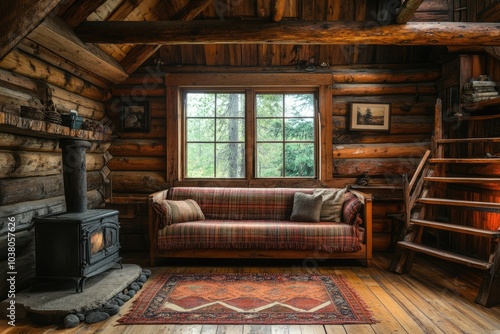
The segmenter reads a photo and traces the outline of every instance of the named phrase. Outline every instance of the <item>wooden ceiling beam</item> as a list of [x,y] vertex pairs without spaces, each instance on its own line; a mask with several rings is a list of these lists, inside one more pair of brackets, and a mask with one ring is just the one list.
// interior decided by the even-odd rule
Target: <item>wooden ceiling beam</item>
[[8,53],[27,35],[37,26],[38,26],[45,16],[61,2],[61,0],[38,0],[10,1],[5,0],[0,2],[0,13],[2,13],[0,19],[0,24],[2,27],[2,32],[0,35],[0,60]]
[[128,75],[117,61],[98,47],[92,44],[84,44],[65,23],[59,17],[47,16],[47,18],[34,30],[28,36],[28,38],[73,63],[97,75],[107,79],[114,83],[120,83],[126,79]]
[[406,0],[402,5],[401,9],[396,18],[396,23],[401,24],[407,23],[410,19],[411,20],[415,13],[423,2],[423,0]]
[[[137,45],[122,59],[121,64],[125,71],[129,74],[135,71],[140,66],[161,47],[161,43],[156,45]],[[213,3],[213,0],[191,0],[172,17],[171,20],[190,21],[200,14],[209,4]]]
[[67,25],[71,28],[75,27],[82,22],[86,20],[86,18],[105,2],[107,0],[77,0],[61,15],[61,19],[66,22]]
[[209,21],[202,20],[189,22],[171,21],[164,21],[93,22],[85,21],[74,30],[84,42],[115,44],[163,44],[170,45],[193,44],[318,44],[345,45],[354,44],[365,45],[461,45],[496,46],[500,45],[500,27],[494,23],[444,22],[412,22],[402,25],[375,25],[359,21],[284,21],[277,23],[260,21],[230,20],[219,20]]

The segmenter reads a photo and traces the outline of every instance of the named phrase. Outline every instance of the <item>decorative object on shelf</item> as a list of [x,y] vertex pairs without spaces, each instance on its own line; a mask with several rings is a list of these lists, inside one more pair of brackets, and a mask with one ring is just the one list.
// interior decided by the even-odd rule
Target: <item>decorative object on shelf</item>
[[110,135],[112,134],[112,130],[109,126],[105,125],[102,124],[102,123],[86,119],[82,124],[82,128],[83,130],[92,131],[97,133],[101,133]]
[[370,103],[352,103],[351,106],[350,116],[349,129],[355,131],[389,131],[390,123],[390,104]]
[[370,180],[370,176],[369,176],[368,172],[364,172],[363,175],[362,175],[356,180],[356,184],[362,186],[367,186]]
[[21,106],[20,111],[20,115],[21,117],[33,119],[38,120],[44,120],[45,116],[44,112],[35,108],[27,106]]
[[149,106],[148,102],[136,102],[127,104],[122,107],[120,116],[122,121],[122,131],[133,132],[149,132],[150,128],[150,119]]
[[70,127],[70,129],[81,129],[82,127],[83,118],[80,115],[79,117],[77,111],[71,110],[69,114],[66,114],[62,115],[63,123],[63,125]]
[[485,75],[481,75],[477,78],[473,78],[470,82],[464,84],[462,98],[463,102],[467,103],[483,101],[499,97],[499,94],[496,90],[496,82],[492,81]]

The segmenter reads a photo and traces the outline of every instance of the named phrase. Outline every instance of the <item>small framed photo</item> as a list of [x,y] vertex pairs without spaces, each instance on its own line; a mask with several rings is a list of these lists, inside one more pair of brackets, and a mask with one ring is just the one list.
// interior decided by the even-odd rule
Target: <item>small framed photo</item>
[[350,120],[349,129],[355,131],[389,131],[390,127],[390,104],[370,103],[351,103]]
[[127,104],[122,107],[121,115],[122,123],[122,131],[131,132],[150,132],[150,115],[149,106],[148,102],[135,102],[131,104]]

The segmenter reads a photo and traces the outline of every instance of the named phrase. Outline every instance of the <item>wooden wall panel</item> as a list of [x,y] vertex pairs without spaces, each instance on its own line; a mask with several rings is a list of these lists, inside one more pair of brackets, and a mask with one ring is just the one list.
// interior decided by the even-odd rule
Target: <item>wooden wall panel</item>
[[[332,117],[331,138],[334,149],[329,153],[332,164],[332,174],[327,186],[340,187],[354,183],[361,174],[368,172],[373,183],[398,186],[404,173],[412,174],[424,153],[430,147],[430,139],[433,129],[433,116],[436,93],[435,81],[440,77],[440,68],[424,66],[420,69],[392,65],[381,68],[370,67],[333,69],[332,74],[334,85],[330,88]],[[167,124],[170,120],[177,122],[177,117],[168,117],[177,114],[175,96],[177,89],[174,85],[166,87],[160,76],[152,74],[151,70],[142,69],[112,92],[125,100],[141,87],[141,97],[147,92],[147,99],[152,107],[152,131],[148,133],[135,133],[123,132],[108,150],[113,157],[109,164],[113,186],[113,201],[107,205],[121,207],[123,218],[127,223],[123,231],[130,249],[137,250],[147,239],[147,231],[141,228],[143,216],[136,214],[134,205],[142,207],[148,194],[165,188],[168,184],[166,177],[171,172],[166,170],[166,159],[170,159],[167,152],[174,152],[175,148],[168,147],[167,129],[177,125]],[[389,132],[367,132],[351,131],[346,127],[352,102],[391,103],[391,124]],[[388,250],[391,246],[393,220],[386,214],[402,212],[402,202],[398,196],[389,194],[374,203],[374,242],[376,250]],[[189,81],[189,75],[184,75],[185,82],[214,82],[214,78],[222,76],[224,72],[208,73],[209,69],[199,67]],[[113,107],[107,114],[115,123],[119,120],[119,109]],[[172,78],[179,78],[166,74],[167,82],[180,84]],[[262,84],[263,77],[253,73],[252,78]],[[298,50],[303,58],[312,49]],[[238,70],[232,69],[232,73],[237,76]],[[115,101],[111,105],[120,105]]]

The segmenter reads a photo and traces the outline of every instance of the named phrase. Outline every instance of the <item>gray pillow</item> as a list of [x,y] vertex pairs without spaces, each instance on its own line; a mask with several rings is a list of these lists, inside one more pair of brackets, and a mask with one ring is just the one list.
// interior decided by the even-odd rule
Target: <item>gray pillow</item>
[[319,222],[322,204],[322,195],[311,195],[303,193],[297,192],[294,196],[294,201],[292,213],[290,219],[291,221],[314,222]]
[[323,200],[320,217],[320,221],[338,222],[342,222],[342,209],[346,192],[346,188],[327,188],[323,189],[315,189],[314,195],[321,195]]

